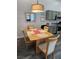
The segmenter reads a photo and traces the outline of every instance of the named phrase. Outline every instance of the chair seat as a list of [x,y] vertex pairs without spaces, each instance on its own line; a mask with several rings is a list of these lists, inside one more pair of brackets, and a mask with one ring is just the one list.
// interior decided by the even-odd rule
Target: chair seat
[[30,41],[26,41],[25,43],[29,44],[33,42]]
[[60,36],[59,34],[57,37],[53,37],[49,38],[50,42],[52,40],[55,40],[59,38]]
[[49,40],[57,39],[55,37],[53,38],[49,38]]
[[43,44],[39,44],[39,48],[45,53],[46,53],[47,45],[47,43],[41,43]]
[[25,39],[25,43],[29,43],[28,44],[32,43],[32,41],[30,41],[28,37]]

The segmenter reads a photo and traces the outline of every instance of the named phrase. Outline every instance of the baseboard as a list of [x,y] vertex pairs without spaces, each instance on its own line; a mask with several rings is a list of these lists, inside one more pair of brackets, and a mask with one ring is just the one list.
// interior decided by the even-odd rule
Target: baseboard
[[17,39],[24,38],[24,36],[17,36]]

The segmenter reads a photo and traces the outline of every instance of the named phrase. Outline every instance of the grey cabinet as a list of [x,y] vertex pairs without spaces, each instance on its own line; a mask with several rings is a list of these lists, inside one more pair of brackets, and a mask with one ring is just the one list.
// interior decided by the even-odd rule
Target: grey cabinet
[[55,20],[55,15],[56,17],[57,13],[56,11],[48,10],[46,12],[46,20]]
[[49,32],[53,33],[54,34],[58,33],[57,32],[57,24],[52,24],[52,26],[49,26]]
[[61,12],[57,11],[47,10],[45,14],[46,14],[46,20],[56,20],[57,17],[61,17]]

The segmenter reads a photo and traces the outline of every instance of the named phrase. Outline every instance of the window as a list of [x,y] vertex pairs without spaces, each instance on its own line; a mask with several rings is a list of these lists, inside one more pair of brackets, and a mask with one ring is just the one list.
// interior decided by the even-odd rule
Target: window
[[34,21],[36,18],[36,14],[34,13],[26,13],[25,16],[26,21]]

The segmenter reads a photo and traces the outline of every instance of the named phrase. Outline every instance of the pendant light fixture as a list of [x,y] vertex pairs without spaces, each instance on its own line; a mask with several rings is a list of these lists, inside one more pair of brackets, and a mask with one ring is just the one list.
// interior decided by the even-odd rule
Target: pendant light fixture
[[37,1],[37,3],[32,4],[32,12],[43,12],[44,10],[44,5],[43,5],[39,3],[38,4],[38,0]]

